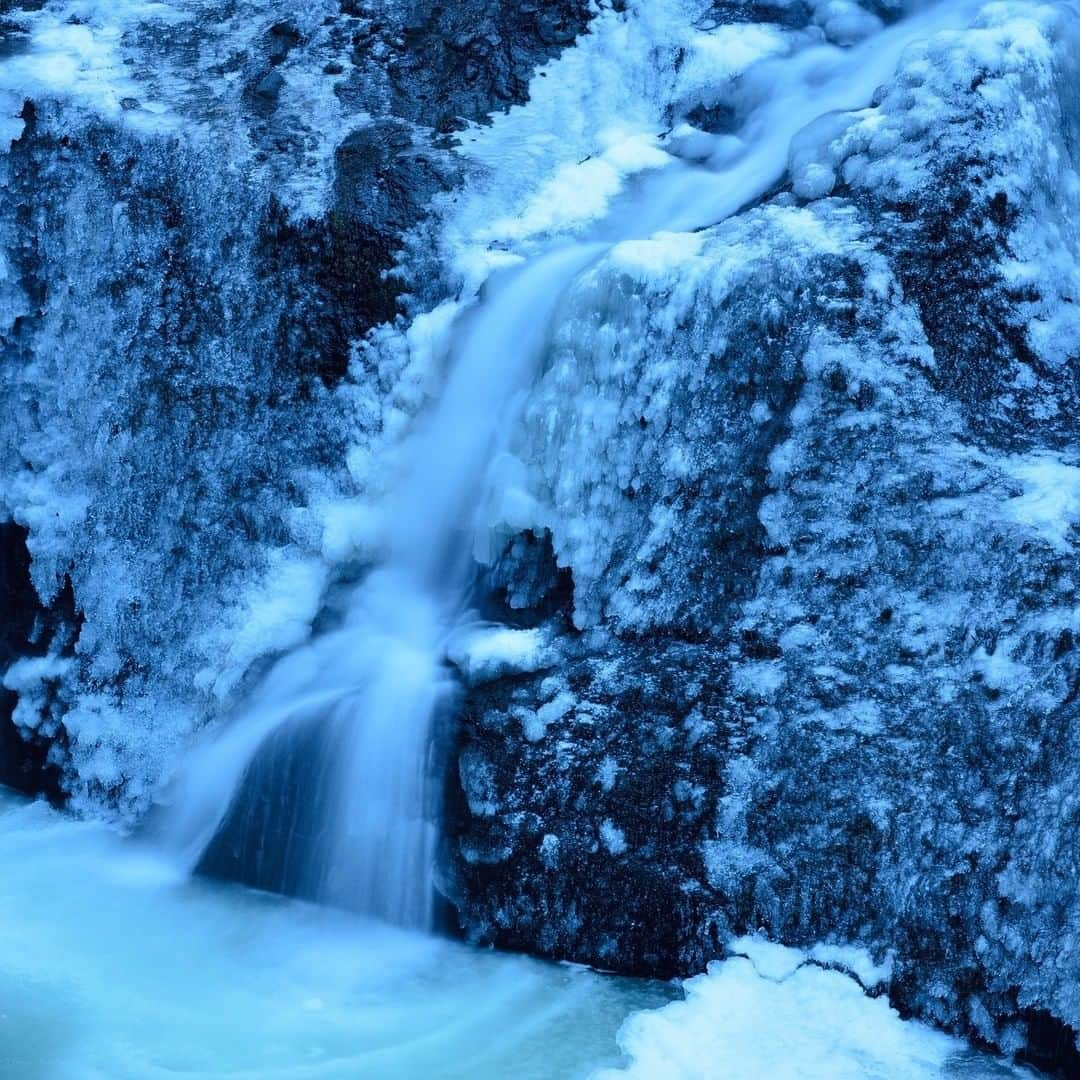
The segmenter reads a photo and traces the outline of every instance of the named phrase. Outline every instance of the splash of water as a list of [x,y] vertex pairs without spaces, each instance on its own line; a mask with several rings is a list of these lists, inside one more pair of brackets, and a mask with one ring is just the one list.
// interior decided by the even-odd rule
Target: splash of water
[[460,328],[444,393],[406,446],[407,468],[387,506],[383,560],[353,592],[344,626],[281,659],[244,711],[221,736],[195,753],[175,785],[165,827],[168,840],[190,867],[242,863],[239,874],[251,883],[366,912],[405,926],[427,927],[432,917],[435,818],[430,762],[431,722],[452,688],[442,657],[467,586],[472,542],[472,513],[482,497],[487,466],[508,436],[516,400],[537,372],[560,300],[578,275],[621,239],[708,227],[763,196],[783,175],[792,138],[809,123],[828,112],[865,106],[909,42],[938,30],[966,24],[969,8],[951,2],[927,9],[850,49],[815,44],[781,60],[764,61],[745,79],[751,105],[737,140],[719,140],[707,166],[691,168],[677,162],[655,174],[597,230],[598,241],[557,247],[519,269],[489,282],[484,300]]

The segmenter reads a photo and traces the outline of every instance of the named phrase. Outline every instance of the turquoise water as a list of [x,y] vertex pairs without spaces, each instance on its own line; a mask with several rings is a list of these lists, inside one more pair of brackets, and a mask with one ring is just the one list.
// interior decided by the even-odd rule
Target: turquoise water
[[237,887],[185,880],[102,825],[77,821],[0,793],[0,1077],[67,1080],[178,1077],[277,1078],[534,1078],[587,1076],[598,1064],[619,1061],[616,1031],[629,1011],[662,1003],[673,991],[658,984],[605,977],[580,969],[480,950]]
[[[673,985],[606,976],[588,970],[487,951],[239,887],[190,879],[100,823],[78,821],[0,790],[0,1076],[5,1080],[145,1080],[188,1078],[339,1080],[573,1080],[624,1067],[643,1080],[798,1080],[962,1076],[970,1080],[1015,1074],[937,1033],[899,1020],[882,999],[870,1001],[839,973],[803,968],[786,981],[757,974],[746,958],[733,958],[691,984],[686,1002]],[[785,964],[786,950],[756,945],[749,951],[773,950]]]

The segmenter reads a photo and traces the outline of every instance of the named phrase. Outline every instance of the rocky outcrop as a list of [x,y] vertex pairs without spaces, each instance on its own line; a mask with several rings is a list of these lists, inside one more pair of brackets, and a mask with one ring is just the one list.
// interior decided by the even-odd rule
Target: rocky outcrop
[[910,55],[872,110],[794,146],[788,189],[700,237],[618,246],[566,301],[549,369],[531,399],[514,453],[523,465],[527,530],[509,541],[488,582],[495,617],[539,629],[546,651],[530,668],[474,678],[464,706],[450,792],[443,883],[470,938],[626,971],[666,975],[698,971],[732,934],[761,930],[781,942],[850,941],[896,957],[890,993],[901,1008],[1072,1075],[1080,1019],[1075,801],[1080,681],[1076,566],[1080,485],[1076,399],[1080,349],[1075,145],[1068,115],[1077,95],[1077,56],[1063,23],[1044,10],[1041,32],[999,13],[963,41],[945,36]]
[[[269,3],[173,4],[140,13],[27,3],[7,12],[0,61],[0,362],[7,373],[0,394],[0,516],[24,531],[36,606],[77,608],[82,627],[63,672],[43,685],[65,717],[50,739],[63,788],[82,806],[111,805],[136,813],[184,738],[219,713],[252,665],[303,636],[318,611],[325,570],[318,553],[320,524],[304,506],[332,491],[349,493],[356,485],[345,468],[346,446],[379,428],[364,401],[382,391],[363,365],[349,377],[356,345],[370,329],[398,317],[404,285],[392,275],[404,235],[425,216],[435,195],[461,182],[445,116],[474,120],[524,98],[529,70],[584,30],[588,6],[575,0],[522,12],[519,4],[457,4],[450,13],[423,3],[376,11],[328,0],[305,8]],[[5,741],[36,740],[49,720],[25,708],[20,728],[4,727]],[[284,597],[277,611],[252,612],[269,585]],[[5,574],[21,574],[20,548],[4,546]]]

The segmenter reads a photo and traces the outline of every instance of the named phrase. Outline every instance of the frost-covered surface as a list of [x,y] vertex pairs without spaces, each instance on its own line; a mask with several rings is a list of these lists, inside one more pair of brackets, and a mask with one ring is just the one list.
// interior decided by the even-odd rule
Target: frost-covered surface
[[[270,0],[52,0],[5,6],[0,22],[0,477],[5,574],[29,573],[37,598],[29,605],[20,580],[2,607],[13,639],[0,658],[31,654],[2,676],[18,734],[48,756],[63,788],[84,808],[109,804],[136,813],[197,728],[225,713],[264,660],[307,639],[328,587],[364,555],[364,508],[357,500],[373,483],[371,440],[393,435],[420,400],[389,389],[399,382],[401,355],[358,356],[359,341],[371,327],[396,317],[402,285],[387,278],[403,233],[423,215],[433,192],[458,182],[446,132],[522,96],[531,66],[575,38],[588,12],[574,0],[518,20],[512,5],[457,5],[458,30],[447,38],[446,16],[425,1],[364,5],[326,0],[298,6]],[[453,51],[454,63],[404,82],[398,76],[422,51]],[[501,22],[510,26],[495,50],[484,35]]]
[[[1077,543],[1080,191],[1077,18],[1070,6],[1004,3],[966,12],[971,29],[936,31],[909,48],[870,108],[830,116],[798,135],[779,190],[712,229],[620,243],[574,284],[554,329],[550,357],[484,513],[498,557],[489,578],[501,617],[549,633],[551,660],[543,670],[473,687],[464,710],[457,797],[452,797],[444,884],[472,936],[623,969],[694,972],[721,953],[727,936],[760,927],[787,943],[868,947],[901,1006],[1010,1050],[1047,1051],[1054,1022],[1080,1027],[1075,798],[1078,785]],[[498,251],[472,249],[448,228],[462,281],[561,230],[581,231],[580,200],[562,211],[573,182],[617,213],[619,189],[658,152],[685,149],[703,128],[736,130],[758,71],[680,98],[661,34],[650,37],[650,82],[634,82],[643,47],[623,49],[633,106],[606,91],[613,77],[587,56],[606,31],[598,24],[590,37],[550,66],[547,96],[577,94],[587,105],[565,156],[533,133],[558,114],[543,96],[478,137],[478,145],[506,136],[510,154],[550,155],[527,192],[499,188],[484,236]],[[794,30],[724,27],[753,63]],[[664,7],[665,16],[699,20],[690,7]],[[627,19],[660,19],[631,5]]]
[[629,1067],[598,1072],[596,1080],[618,1080],[623,1077],[675,1080],[755,1080],[765,1076],[779,1080],[864,1080],[871,1077],[892,1080],[920,1080],[948,1076],[1018,1077],[1034,1075],[978,1058],[964,1049],[962,1043],[916,1022],[904,1022],[884,997],[869,998],[849,975],[817,966],[806,954],[750,938],[731,942],[729,959],[710,965],[708,973],[684,981],[685,1000],[632,1016],[620,1029],[619,1042],[632,1061]]

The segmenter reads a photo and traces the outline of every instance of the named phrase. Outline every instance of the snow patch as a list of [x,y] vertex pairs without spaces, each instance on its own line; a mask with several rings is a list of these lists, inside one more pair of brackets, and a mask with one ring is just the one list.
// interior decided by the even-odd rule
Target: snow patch
[[1005,471],[1024,486],[1023,493],[1009,500],[1006,505],[1010,515],[1014,520],[1036,532],[1039,536],[1061,552],[1071,554],[1075,549],[1074,532],[1080,520],[1080,466],[1066,462],[1050,452],[1004,458],[1002,465]]
[[881,963],[875,963],[869,953],[864,949],[850,945],[818,943],[811,948],[808,956],[816,962],[825,966],[838,968],[848,972],[856,978],[866,990],[874,990],[888,984],[892,975],[894,958],[891,952],[887,954]]
[[[620,1029],[619,1044],[631,1061],[625,1068],[598,1071],[591,1080],[760,1080],[766,1076],[771,1080],[933,1080],[951,1074],[950,1061],[965,1053],[964,1043],[921,1024],[902,1020],[884,997],[870,998],[850,975],[806,963],[806,954],[754,938],[738,938],[728,948],[739,955],[709,965],[707,973],[684,981],[685,999],[656,1010],[633,1014]],[[819,958],[842,958],[857,965],[870,977],[877,973],[846,950],[821,945]],[[995,1075],[1021,1077],[1025,1072],[991,1064]],[[965,1075],[991,1075],[977,1071]]]
[[547,638],[543,631],[536,629],[516,629],[493,625],[468,628],[454,637],[448,649],[448,657],[461,671],[467,682],[474,684],[493,680],[509,673],[536,671],[548,661]]
[[601,839],[609,854],[616,856],[624,853],[627,849],[627,845],[624,832],[609,819],[605,819],[601,824],[599,830]]

